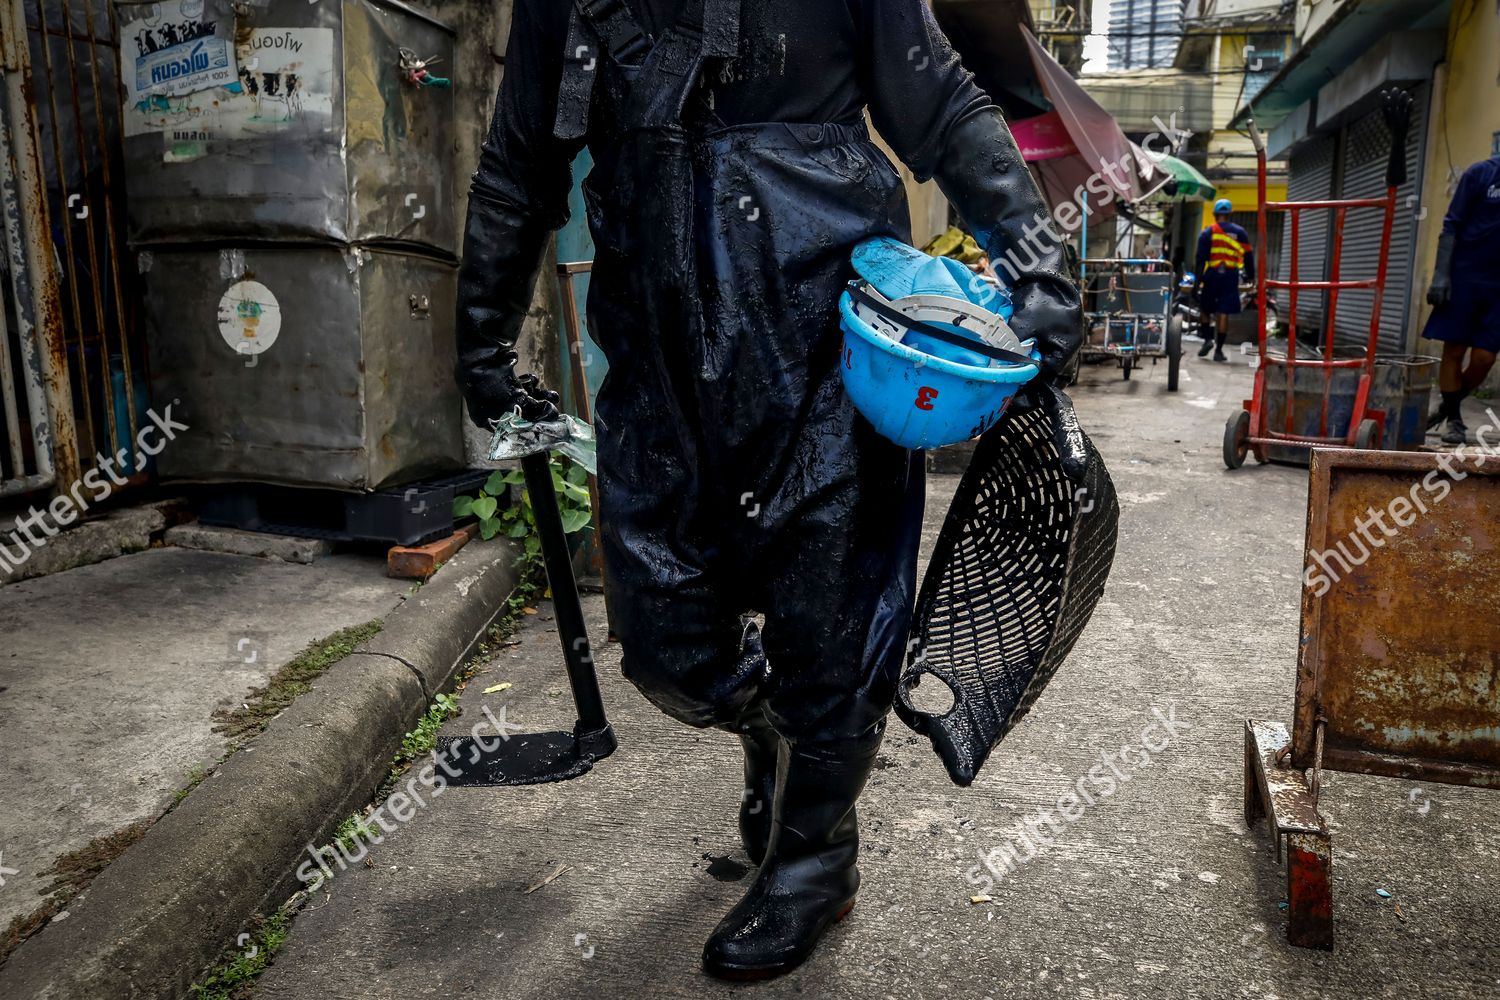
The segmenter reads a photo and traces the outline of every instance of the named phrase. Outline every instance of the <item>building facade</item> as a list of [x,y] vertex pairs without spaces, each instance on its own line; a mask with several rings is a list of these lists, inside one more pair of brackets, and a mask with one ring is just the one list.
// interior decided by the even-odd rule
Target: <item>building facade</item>
[[1110,0],[1108,22],[1108,67],[1111,71],[1166,67],[1172,64],[1182,33],[1184,0]]
[[[1397,192],[1397,210],[1389,243],[1382,242],[1383,215],[1378,210],[1356,209],[1347,215],[1338,266],[1340,279],[1375,277],[1384,250],[1387,267],[1386,288],[1379,300],[1378,347],[1384,354],[1433,353],[1419,342],[1432,258],[1452,182],[1472,161],[1488,155],[1500,124],[1500,56],[1494,42],[1497,27],[1494,5],[1471,0],[1315,0],[1297,5],[1294,52],[1256,95],[1242,104],[1230,126],[1245,129],[1252,119],[1265,134],[1271,155],[1286,157],[1288,198],[1295,200],[1379,198],[1386,194],[1386,166],[1392,140],[1379,111],[1379,93],[1398,86],[1413,98],[1412,124],[1401,150],[1408,176]],[[1301,280],[1327,280],[1335,263],[1332,212],[1305,211],[1295,272]],[[1372,290],[1340,292],[1332,326],[1336,345],[1346,350],[1364,345],[1378,299]],[[1329,293],[1303,293],[1298,306],[1299,336],[1321,339],[1328,330]],[[1289,235],[1283,237],[1282,278],[1291,274]]]

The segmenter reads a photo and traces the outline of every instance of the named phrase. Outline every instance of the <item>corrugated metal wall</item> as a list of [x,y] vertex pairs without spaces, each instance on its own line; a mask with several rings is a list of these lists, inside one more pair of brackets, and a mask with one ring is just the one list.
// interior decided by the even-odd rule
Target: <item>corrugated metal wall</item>
[[[1325,199],[1330,197],[1338,142],[1335,134],[1311,138],[1295,150],[1288,161],[1288,201]],[[1329,213],[1321,211],[1301,212],[1295,277],[1301,280],[1323,280],[1327,272]],[[1296,320],[1299,340],[1316,340],[1321,338],[1324,310],[1322,293],[1302,292],[1299,296]],[[1292,278],[1291,244],[1292,224],[1289,215],[1283,229],[1282,249],[1276,275],[1281,281]],[[1282,290],[1277,296],[1284,327],[1290,315],[1288,293]]]
[[[1407,182],[1398,191],[1386,285],[1381,311],[1379,344],[1381,352],[1397,353],[1406,351],[1406,334],[1411,295],[1417,200],[1420,194],[1421,155],[1429,88],[1425,84],[1413,91],[1413,116],[1406,146]],[[1348,125],[1342,198],[1376,198],[1385,196],[1389,137],[1378,111]],[[1350,214],[1344,242],[1344,275],[1349,278],[1372,277],[1377,273],[1383,213],[1372,210],[1358,210]],[[1343,293],[1338,306],[1336,341],[1364,347],[1375,297],[1369,290]]]
[[[1377,109],[1343,125],[1337,130],[1308,140],[1294,150],[1289,160],[1288,200],[1380,198],[1386,193],[1385,175],[1389,146],[1388,131]],[[1398,191],[1380,325],[1379,350],[1383,353],[1404,353],[1411,298],[1416,227],[1416,196],[1420,190],[1422,151],[1429,86],[1424,83],[1413,90],[1413,118],[1406,145],[1407,181]],[[1379,209],[1352,209],[1347,215],[1339,278],[1349,280],[1376,277],[1384,215]],[[1297,267],[1300,280],[1326,280],[1330,273],[1333,212],[1323,210],[1303,212]],[[1335,345],[1363,349],[1368,334],[1375,293],[1361,290],[1340,293],[1336,313]],[[1299,296],[1297,321],[1299,341],[1322,340],[1327,293],[1303,293]],[[1286,279],[1290,272],[1290,221],[1282,236],[1282,254],[1276,276]],[[1284,319],[1288,316],[1288,295],[1284,290],[1277,295]]]

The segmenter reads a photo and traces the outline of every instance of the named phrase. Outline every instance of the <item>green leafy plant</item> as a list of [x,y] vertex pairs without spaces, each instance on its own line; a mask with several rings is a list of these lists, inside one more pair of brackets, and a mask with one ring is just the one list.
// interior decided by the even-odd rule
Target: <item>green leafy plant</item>
[[[478,519],[481,536],[488,540],[502,533],[511,538],[523,539],[525,557],[528,562],[539,557],[540,545],[530,496],[524,489],[525,477],[521,470],[495,470],[475,497],[462,496],[455,499],[454,517],[462,518],[472,516]],[[582,467],[570,462],[566,464],[554,457],[549,464],[565,533],[572,534],[588,526],[592,520],[590,495],[586,485],[587,473]],[[511,485],[522,485],[521,502],[501,509],[499,500]]]
[[279,910],[263,920],[257,919],[246,934],[241,935],[236,948],[226,954],[201,982],[191,984],[190,995],[196,1000],[238,1000],[249,995],[252,984],[263,972],[290,933],[291,915]]

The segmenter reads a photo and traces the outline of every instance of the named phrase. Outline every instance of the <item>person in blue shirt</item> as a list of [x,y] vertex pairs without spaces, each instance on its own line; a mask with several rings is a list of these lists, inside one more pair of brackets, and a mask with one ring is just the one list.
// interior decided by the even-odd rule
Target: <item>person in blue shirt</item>
[[1250,235],[1244,228],[1231,221],[1232,203],[1227,199],[1219,199],[1214,206],[1215,223],[1203,230],[1198,241],[1196,260],[1198,301],[1203,318],[1204,343],[1197,356],[1204,357],[1213,349],[1215,362],[1227,362],[1223,349],[1228,329],[1228,317],[1241,311],[1240,284],[1255,281],[1255,263]]
[[1434,308],[1422,335],[1444,342],[1439,380],[1442,402],[1429,427],[1449,424],[1442,441],[1457,446],[1466,442],[1467,430],[1460,413],[1460,402],[1484,381],[1500,350],[1500,155],[1473,164],[1463,173],[1445,217],[1427,300]]

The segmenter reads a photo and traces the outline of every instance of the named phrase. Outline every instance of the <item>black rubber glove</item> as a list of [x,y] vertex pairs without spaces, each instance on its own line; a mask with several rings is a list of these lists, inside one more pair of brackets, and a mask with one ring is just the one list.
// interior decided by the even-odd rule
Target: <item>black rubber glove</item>
[[1444,231],[1440,236],[1432,279],[1426,296],[1428,303],[1435,307],[1445,307],[1450,303],[1452,295],[1451,269],[1457,235],[1450,231]]
[[1060,245],[1045,232],[1051,216],[999,111],[991,106],[971,113],[950,127],[934,178],[986,251],[995,272],[1010,291],[1016,310],[1010,325],[1020,339],[1035,338],[1042,355],[1042,381],[1057,383],[1083,340],[1083,322],[1075,259],[1071,245]]
[[457,293],[457,378],[467,402],[470,419],[487,430],[493,421],[518,409],[525,420],[536,422],[558,418],[559,395],[543,388],[534,375],[516,376],[516,340],[532,299],[538,267],[551,229],[535,222],[502,201],[489,198],[477,185],[471,193]]

